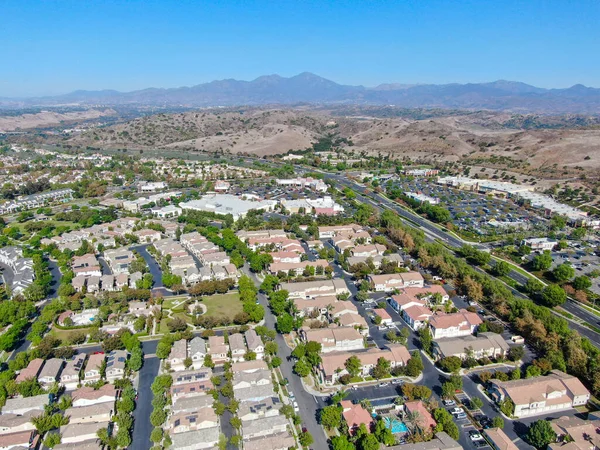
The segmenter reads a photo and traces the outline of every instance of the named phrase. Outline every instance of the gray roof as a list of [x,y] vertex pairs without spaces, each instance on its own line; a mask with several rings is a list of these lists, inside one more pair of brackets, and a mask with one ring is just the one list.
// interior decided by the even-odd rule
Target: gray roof
[[194,444],[218,442],[220,434],[220,427],[207,428],[199,430],[173,434],[171,437],[172,443],[171,449],[176,450],[182,448],[186,449],[191,448]]
[[92,439],[84,441],[75,443],[62,443],[55,446],[53,450],[101,450],[102,446],[99,439]]
[[24,413],[25,414],[19,415],[10,413],[4,414],[0,414],[0,427],[5,427],[10,428],[17,427],[25,423],[30,422],[32,417],[40,416],[43,412],[39,410],[32,410]]
[[234,373],[233,379],[233,383],[234,387],[237,383],[243,382],[247,382],[253,384],[254,384],[261,380],[265,379],[271,381],[271,372],[266,369],[261,369],[254,372],[238,372]]
[[64,360],[56,358],[53,358],[46,361],[43,367],[38,376],[38,378],[51,377],[55,379],[59,376],[64,364]]
[[181,397],[176,400],[172,407],[172,411],[175,413],[178,412],[185,412],[194,411],[200,408],[208,406],[212,406],[214,401],[212,396],[208,395],[199,395],[201,396],[185,397]]
[[290,424],[288,420],[285,416],[279,415],[277,416],[265,417],[254,420],[244,421],[242,423],[242,436],[250,435],[266,430],[270,430],[272,434],[278,432],[274,427],[279,427]]
[[239,405],[238,416],[242,417],[247,414],[254,413],[260,414],[274,409],[279,410],[283,405],[280,400],[279,397],[274,395],[274,396],[266,398],[262,400],[254,401],[241,402]]
[[109,353],[107,360],[106,370],[115,369],[124,369],[127,359],[128,355],[127,351],[123,350],[114,350]]
[[472,348],[474,352],[495,348],[499,348],[505,351],[509,350],[509,346],[502,336],[498,334],[489,332],[481,332],[476,336],[470,335],[462,337],[452,338],[444,338],[436,340],[434,343],[439,349],[444,356],[450,356],[458,354],[465,353],[465,349]]
[[265,347],[264,346],[262,339],[257,334],[255,330],[251,329],[245,333],[245,336],[249,350],[253,351],[257,348],[261,346]]
[[101,415],[114,412],[113,403],[111,402],[104,402],[106,403],[101,403],[78,407],[71,407],[66,410],[64,415],[69,417],[73,420],[85,417]]
[[98,422],[80,423],[68,424],[60,427],[60,433],[63,438],[68,438],[86,435],[91,434],[96,434],[98,430],[109,427],[110,421],[106,421],[104,422]]
[[239,350],[246,351],[246,347],[245,342],[243,337],[240,333],[236,333],[229,336],[229,346],[231,351]]
[[212,375],[212,369],[203,367],[203,368],[191,370],[177,372],[173,373],[173,385],[184,384],[199,381],[209,380]]
[[287,431],[286,432],[274,434],[269,436],[263,436],[251,439],[245,440],[243,446],[245,450],[277,450],[295,447],[295,440]]
[[205,340],[199,337],[194,337],[189,343],[189,355],[191,356],[197,353],[206,354],[206,345]]
[[246,401],[253,399],[262,399],[273,396],[274,394],[273,388],[272,384],[268,384],[264,385],[256,386],[251,386],[246,388],[238,389],[234,390],[234,395],[237,400],[241,402]]

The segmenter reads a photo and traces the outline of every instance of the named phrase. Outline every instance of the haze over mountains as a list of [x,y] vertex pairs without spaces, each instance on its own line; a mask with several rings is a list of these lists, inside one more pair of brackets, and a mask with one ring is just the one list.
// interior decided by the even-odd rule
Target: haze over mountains
[[77,91],[60,96],[19,99],[0,99],[0,104],[17,106],[78,104],[83,105],[135,105],[205,107],[216,106],[315,103],[320,104],[337,104],[392,105],[409,108],[481,109],[517,112],[600,114],[600,89],[577,85],[564,89],[543,89],[520,82],[500,81],[482,83],[432,85],[428,84],[407,85],[390,83],[371,88],[339,84],[311,73],[306,72],[289,78],[273,75],[263,76],[251,81],[242,81],[231,79],[215,81],[194,86],[167,89],[151,88],[129,92],[120,92],[112,90],[92,91]]

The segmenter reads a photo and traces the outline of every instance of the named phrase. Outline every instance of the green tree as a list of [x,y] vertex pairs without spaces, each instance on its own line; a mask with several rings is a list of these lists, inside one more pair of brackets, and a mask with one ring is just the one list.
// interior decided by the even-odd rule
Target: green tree
[[320,412],[319,418],[322,426],[329,430],[337,429],[341,425],[342,415],[342,410],[341,406],[334,405],[330,405],[323,408]]
[[373,376],[377,379],[381,379],[390,376],[391,363],[387,359],[380,357],[377,361],[376,365],[373,369]]
[[537,271],[543,271],[547,270],[552,266],[553,260],[550,251],[546,251],[541,254],[534,257],[532,264],[533,269]]
[[478,397],[472,397],[470,401],[470,409],[476,410],[474,409],[480,409],[483,405],[483,401]]
[[495,416],[492,420],[492,427],[497,428],[504,428],[505,423],[503,418],[500,416]]
[[440,367],[447,372],[456,373],[460,370],[462,364],[462,360],[456,356],[451,356],[443,358],[439,361]]
[[155,443],[159,443],[161,442],[163,438],[163,433],[164,435],[162,428],[156,428],[153,429],[151,433],[150,440]]
[[355,377],[359,374],[362,367],[360,360],[357,356],[353,355],[345,361],[345,367],[351,377]]
[[591,281],[587,276],[583,275],[581,276],[575,277],[572,284],[575,289],[580,290],[585,290],[589,289],[592,285]]
[[343,436],[335,436],[331,439],[332,449],[335,450],[355,450],[355,448],[354,444],[349,441],[347,437],[342,435]]
[[293,330],[294,326],[294,319],[289,313],[285,313],[277,318],[276,328],[281,334],[285,334],[289,333]]
[[530,444],[539,449],[546,449],[550,443],[556,443],[557,436],[551,425],[549,421],[545,420],[538,420],[532,424],[529,428],[527,435],[527,440]]
[[510,348],[508,352],[508,356],[509,360],[514,361],[518,361],[522,359],[525,355],[525,351],[523,346],[519,345],[520,346],[514,346]]
[[567,298],[566,293],[562,287],[556,284],[551,284],[544,289],[542,293],[542,301],[546,306],[553,307],[561,305],[565,303]]
[[407,363],[405,372],[407,376],[412,377],[416,377],[420,375],[424,369],[424,367],[420,353],[416,350],[411,353],[411,357]]
[[314,441],[313,437],[312,436],[309,432],[304,432],[300,433],[298,441],[303,447],[307,447],[311,445]]
[[294,368],[295,373],[299,375],[301,377],[305,377],[309,375],[311,371],[311,365],[307,362],[305,358],[302,358],[295,363]]
[[501,277],[509,274],[511,270],[510,264],[504,261],[497,261],[494,267],[494,272],[496,275]]
[[575,269],[568,263],[563,263],[558,266],[553,270],[552,274],[556,281],[560,282],[564,282],[574,277],[575,275]]

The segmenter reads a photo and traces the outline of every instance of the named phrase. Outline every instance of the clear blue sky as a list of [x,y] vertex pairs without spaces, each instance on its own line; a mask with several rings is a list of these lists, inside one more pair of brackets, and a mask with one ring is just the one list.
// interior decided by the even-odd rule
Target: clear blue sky
[[131,90],[149,87],[176,87],[225,78],[249,80],[261,75],[275,73],[286,76],[309,71],[341,83],[371,86],[386,82],[415,83],[480,82],[502,79],[522,81],[542,87],[567,87],[577,83],[600,87],[600,0],[561,1],[551,0],[342,1],[279,0],[263,1],[213,1],[3,0],[0,4],[0,96],[21,96],[65,93],[77,89],[104,89]]

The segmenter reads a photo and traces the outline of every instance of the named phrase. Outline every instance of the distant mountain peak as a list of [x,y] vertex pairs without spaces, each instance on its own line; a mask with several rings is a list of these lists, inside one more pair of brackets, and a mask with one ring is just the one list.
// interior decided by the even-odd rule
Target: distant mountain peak
[[[94,91],[76,91],[69,94],[53,97],[19,99],[19,104],[46,106],[70,103],[85,105],[162,105],[172,105],[190,107],[310,103],[392,105],[405,108],[429,108],[508,111],[542,113],[571,113],[600,114],[600,89],[591,88],[578,84],[566,89],[542,89],[519,81],[499,80],[487,83],[451,83],[442,85],[385,83],[373,88],[358,86],[343,85],[308,71],[287,78],[276,74],[260,76],[250,82],[233,79],[217,80],[189,87],[169,88],[151,88],[128,92],[120,92],[112,90]],[[15,101],[11,99],[3,99],[0,103],[11,104]]]

